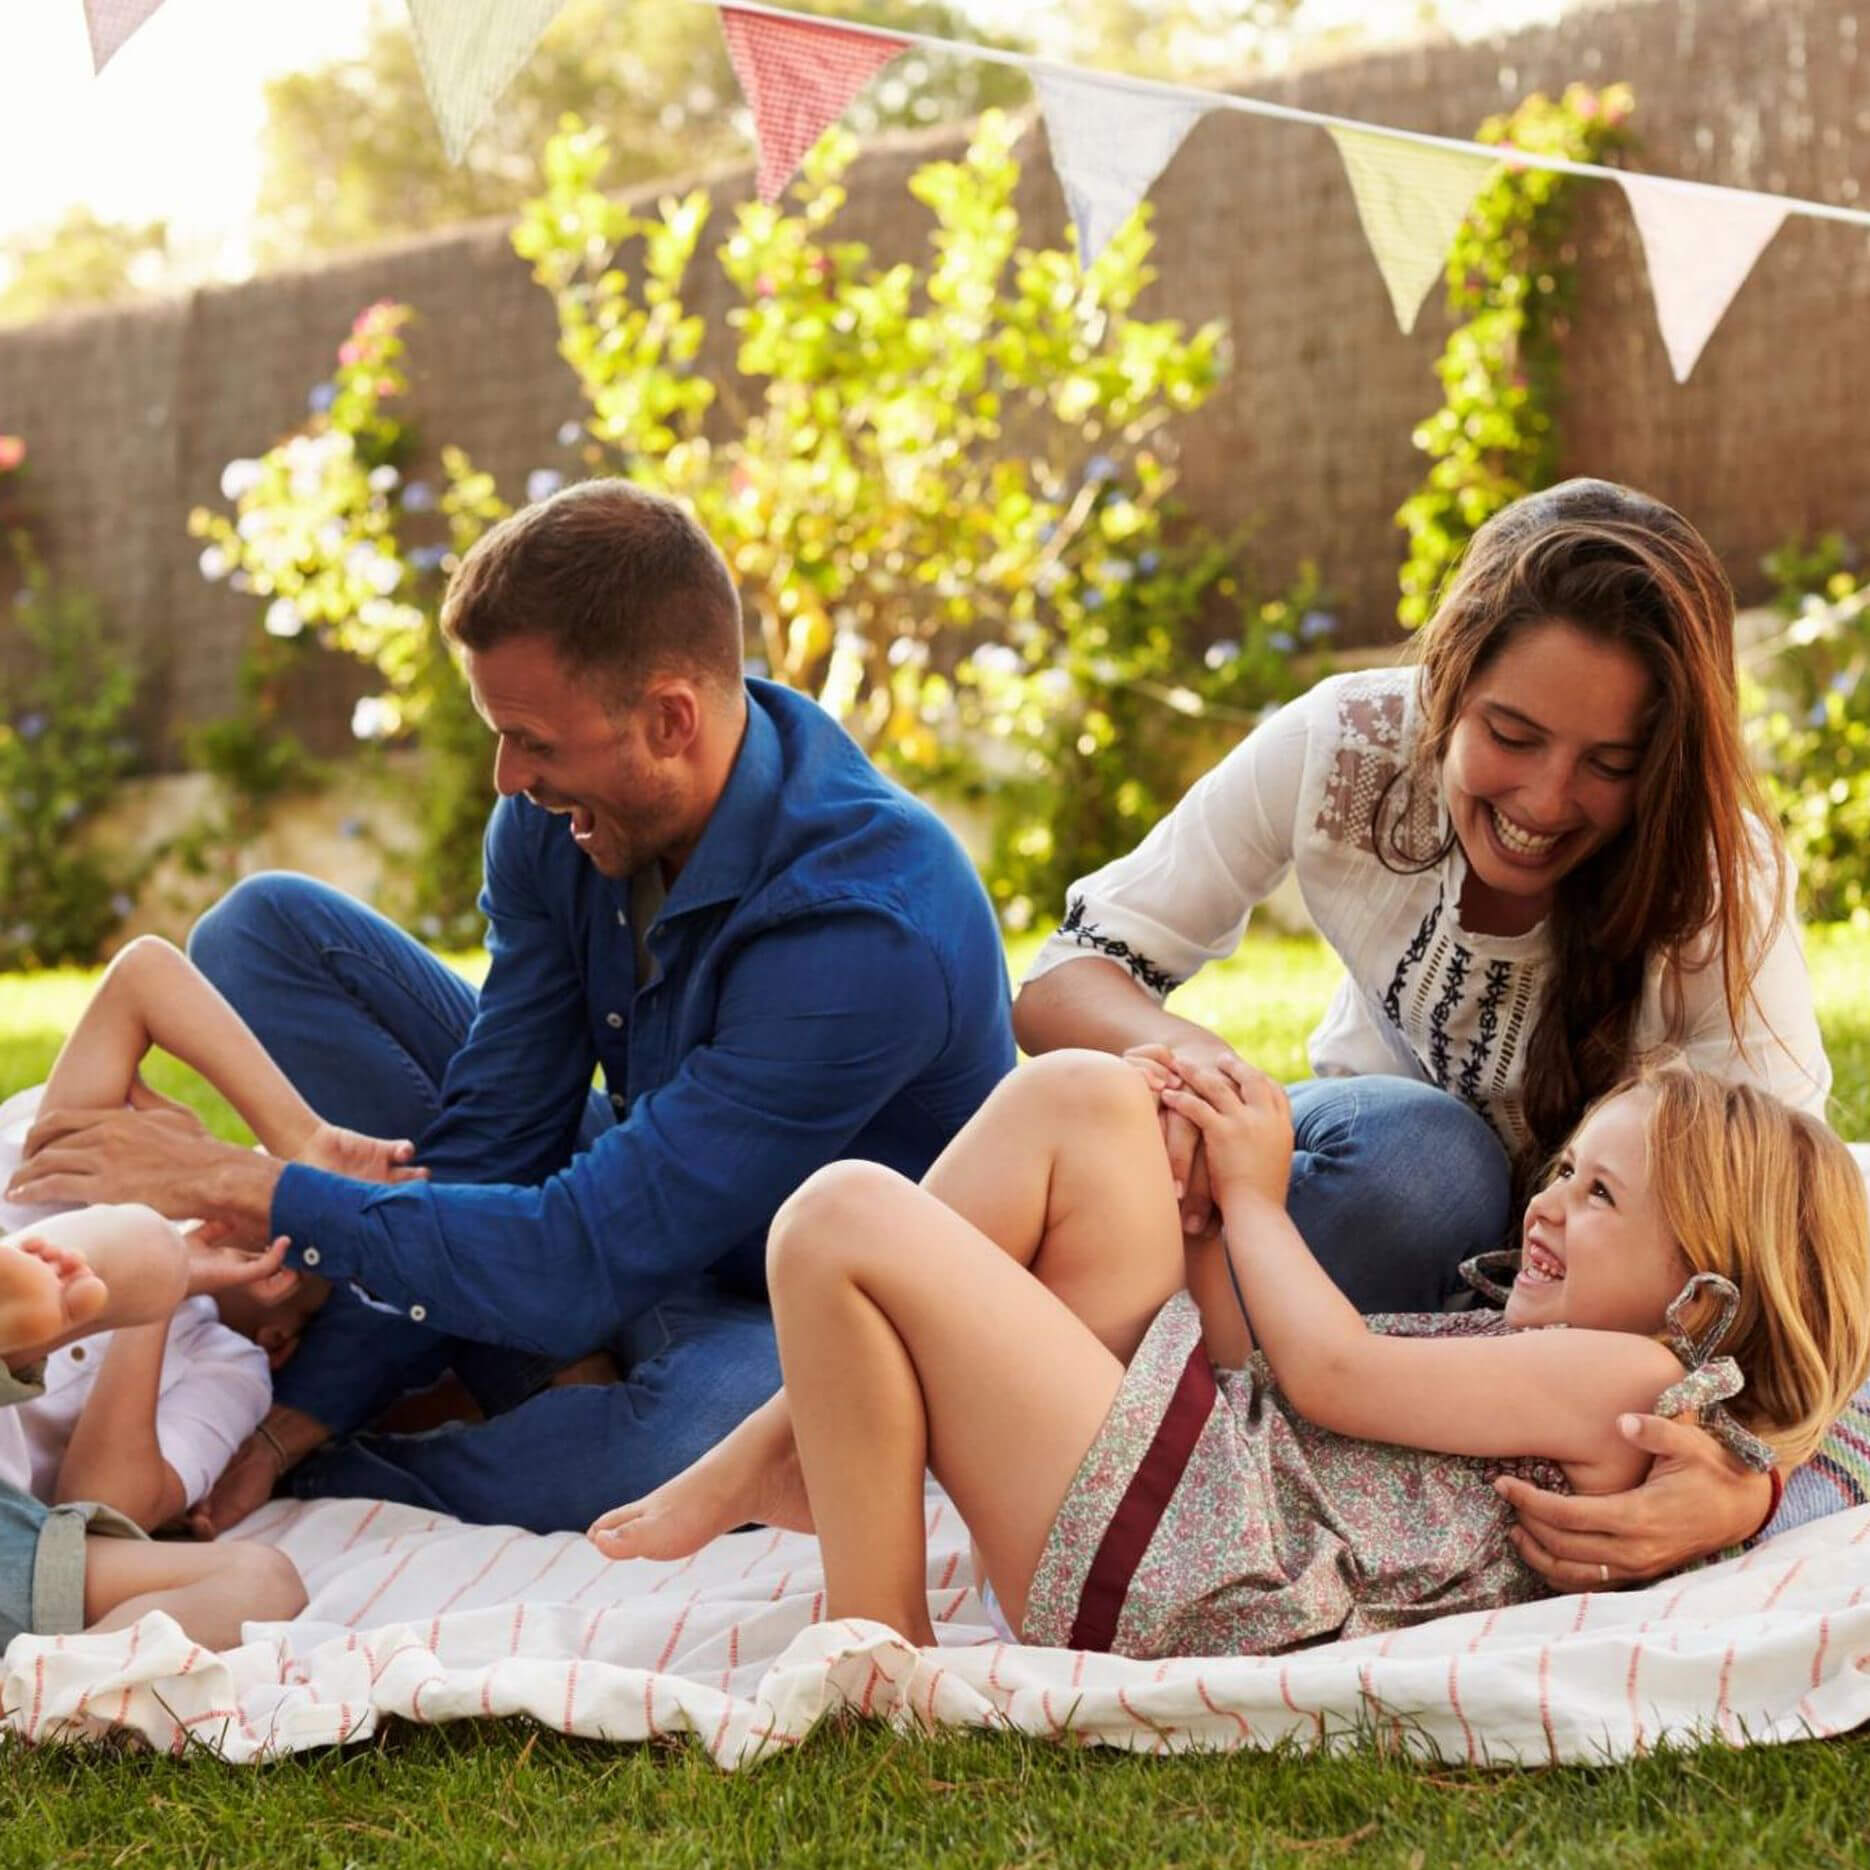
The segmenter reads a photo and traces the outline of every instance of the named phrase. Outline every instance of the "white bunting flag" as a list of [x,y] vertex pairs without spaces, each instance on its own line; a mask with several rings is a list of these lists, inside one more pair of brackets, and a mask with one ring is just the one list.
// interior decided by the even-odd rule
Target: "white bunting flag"
[[1077,236],[1081,264],[1087,270],[1142,201],[1210,105],[1196,99],[1150,95],[1082,74],[1043,69],[1034,71],[1034,81],[1044,115],[1053,162]]
[[471,139],[530,55],[565,0],[407,0],[425,88],[450,162],[459,164]]
[[1786,205],[1779,201],[1669,178],[1630,174],[1619,176],[1642,240],[1658,322],[1676,382],[1686,382],[1715,327],[1785,217]]
[[870,78],[901,51],[905,42],[876,34],[852,32],[837,26],[770,17],[723,4],[718,15],[731,60],[753,114],[759,155],[757,186],[761,201],[775,201],[797,169],[804,155],[839,117]]
[[162,4],[162,0],[85,0],[85,13],[93,57],[94,73],[100,73],[119,49]]
[[1443,271],[1455,235],[1495,165],[1491,157],[1359,130],[1330,128],[1353,190],[1360,221],[1385,283],[1400,329],[1411,332],[1428,292]]

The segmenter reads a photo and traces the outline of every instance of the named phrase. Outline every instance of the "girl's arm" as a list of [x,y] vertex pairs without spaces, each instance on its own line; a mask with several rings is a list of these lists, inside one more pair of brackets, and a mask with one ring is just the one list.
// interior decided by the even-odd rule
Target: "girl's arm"
[[1634,1334],[1591,1331],[1527,1332],[1504,1338],[1414,1339],[1376,1334],[1324,1273],[1284,1211],[1292,1133],[1283,1091],[1262,1074],[1188,1069],[1185,1086],[1161,1094],[1202,1129],[1226,1226],[1227,1247],[1255,1335],[1292,1407],[1321,1426],[1355,1437],[1464,1455],[1547,1456],[1571,1467],[1573,1484],[1588,1491],[1630,1485],[1646,1462],[1616,1430],[1620,1413],[1648,1409],[1681,1370],[1667,1348]]
[[162,1456],[155,1423],[170,1322],[166,1320],[118,1331],[111,1342],[65,1452],[54,1490],[54,1502],[93,1501],[113,1507],[147,1531],[172,1519],[186,1507],[184,1482]]

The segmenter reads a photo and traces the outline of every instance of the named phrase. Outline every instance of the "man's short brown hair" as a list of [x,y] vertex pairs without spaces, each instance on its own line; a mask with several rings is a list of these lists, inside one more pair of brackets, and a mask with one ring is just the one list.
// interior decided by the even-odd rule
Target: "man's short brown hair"
[[507,517],[482,537],[465,555],[451,581],[440,616],[445,634],[465,649],[480,652],[517,637],[546,640],[570,672],[596,678],[619,696],[635,695],[656,674],[679,673],[737,686],[741,678],[742,624],[738,593],[723,557],[692,517],[676,502],[615,477],[579,483]]

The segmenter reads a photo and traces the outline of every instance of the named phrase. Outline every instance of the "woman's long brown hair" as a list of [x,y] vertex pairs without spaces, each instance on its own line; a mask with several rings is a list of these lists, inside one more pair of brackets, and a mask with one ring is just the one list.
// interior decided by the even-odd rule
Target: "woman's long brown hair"
[[[1748,765],[1738,716],[1732,588],[1708,545],[1688,522],[1664,504],[1612,483],[1579,479],[1524,498],[1482,525],[1417,643],[1422,731],[1407,785],[1440,788],[1442,764],[1471,686],[1520,632],[1556,620],[1637,654],[1653,679],[1633,814],[1623,831],[1560,880],[1550,914],[1551,975],[1525,1058],[1525,1112],[1540,1157],[1560,1146],[1587,1105],[1628,1073],[1635,1019],[1651,959],[1679,969],[1691,944],[1706,934],[1718,951],[1728,1018],[1740,1032],[1753,977],[1776,926],[1786,872],[1783,846]],[[1429,868],[1445,854],[1400,848],[1410,816],[1379,801],[1372,831],[1380,859],[1397,869]],[[1751,884],[1762,861],[1774,872],[1773,918],[1761,927]]]

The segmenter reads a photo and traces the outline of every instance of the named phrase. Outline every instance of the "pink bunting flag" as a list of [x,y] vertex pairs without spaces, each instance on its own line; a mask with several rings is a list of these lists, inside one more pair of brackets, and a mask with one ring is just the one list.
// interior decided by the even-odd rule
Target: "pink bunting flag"
[[728,52],[754,117],[759,152],[758,191],[762,201],[773,202],[795,174],[804,155],[841,115],[864,85],[906,46],[901,39],[769,16],[724,3],[719,12]]
[[94,63],[94,73],[100,73],[119,49],[162,4],[162,0],[85,0],[85,10]]
[[1786,204],[1770,198],[1669,178],[1627,173],[1619,177],[1641,236],[1660,328],[1676,382],[1685,382],[1723,314],[1786,216]]

